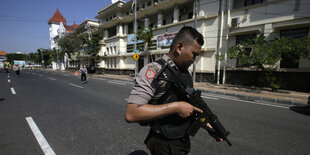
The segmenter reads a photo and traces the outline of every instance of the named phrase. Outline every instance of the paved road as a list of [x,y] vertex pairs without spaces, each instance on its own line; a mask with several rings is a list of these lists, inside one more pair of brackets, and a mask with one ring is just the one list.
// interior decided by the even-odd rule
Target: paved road
[[[9,76],[0,70],[0,154],[38,154],[51,153],[71,155],[100,154],[126,154],[142,152],[149,153],[142,143],[148,131],[147,127],[142,127],[136,124],[127,124],[124,119],[126,100],[132,87],[132,83],[123,81],[94,78],[88,79],[88,84],[80,84],[79,79],[70,73],[39,70],[23,70],[19,79],[11,72]],[[229,137],[234,147],[230,147],[225,143],[217,143],[202,129],[192,140],[192,155],[209,154],[308,154],[310,150],[310,117],[290,110],[286,105],[272,105],[268,103],[259,103],[238,100],[211,94],[204,94],[204,99],[218,116],[226,128],[232,133]]]

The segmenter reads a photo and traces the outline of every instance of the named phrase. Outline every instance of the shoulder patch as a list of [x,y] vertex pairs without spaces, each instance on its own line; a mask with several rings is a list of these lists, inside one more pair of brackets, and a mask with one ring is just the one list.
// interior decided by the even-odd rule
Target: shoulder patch
[[155,77],[156,73],[156,72],[150,69],[148,69],[145,75],[146,75],[147,79],[153,79]]
[[159,70],[157,66],[153,65],[149,65],[148,68],[148,70],[152,70],[156,72],[158,72],[158,70]]

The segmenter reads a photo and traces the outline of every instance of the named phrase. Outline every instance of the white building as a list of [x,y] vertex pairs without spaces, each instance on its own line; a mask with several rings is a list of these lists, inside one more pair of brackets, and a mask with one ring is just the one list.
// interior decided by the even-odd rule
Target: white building
[[[50,45],[51,49],[54,49],[59,50],[58,41],[61,38],[66,34],[74,32],[75,29],[78,28],[79,25],[75,24],[75,23],[72,25],[67,25],[67,23],[66,19],[65,19],[57,8],[57,9],[52,18],[50,18],[48,22],[49,26],[50,36]],[[53,69],[58,69],[59,67],[62,71],[63,70],[67,67],[68,61],[68,56],[65,56],[64,58],[64,62],[60,63],[59,61],[58,65],[56,62],[52,62],[52,65]]]
[[[97,59],[97,56],[95,55],[90,55],[85,52],[86,44],[82,46],[85,47],[81,49],[77,52],[78,54],[79,55],[75,58],[78,60],[80,66],[81,65],[85,65],[89,70],[91,72],[90,70],[94,67],[97,66],[98,63],[102,62],[102,59]],[[98,34],[98,30],[99,24],[97,21],[89,19],[87,19],[79,25],[79,27],[77,30],[80,35],[87,34],[87,38],[90,40],[91,40],[93,36]],[[93,71],[95,71],[94,69]]]
[[[285,36],[304,36],[309,35],[310,21],[310,2],[307,0],[196,0],[197,4],[197,9],[195,7],[195,0],[139,0],[137,7],[138,28],[141,29],[149,27],[153,29],[154,40],[156,40],[146,52],[140,43],[138,46],[140,58],[138,62],[139,69],[148,63],[158,59],[169,50],[169,43],[177,32],[184,26],[189,26],[196,27],[199,32],[203,34],[205,43],[202,48],[201,54],[197,60],[196,67],[197,81],[208,81],[221,83],[224,79],[228,83],[236,83],[244,78],[250,83],[243,83],[252,86],[251,77],[256,74],[245,67],[238,64],[236,60],[218,61],[215,56],[218,54],[226,55],[229,48],[239,42],[257,35],[261,34],[265,35],[268,39]],[[100,20],[100,28],[104,30],[104,36],[100,53],[102,60],[100,64],[100,68],[104,69],[106,73],[123,74],[129,74],[134,72],[135,68],[135,62],[133,58],[133,44],[132,40],[134,31],[134,14],[132,10],[132,6],[133,0],[126,2],[120,0],[110,4],[98,11],[98,14],[96,18]],[[286,64],[283,59],[280,63],[278,73],[284,83],[286,83],[283,88],[306,89],[305,82],[309,85],[310,73],[310,60],[303,59],[297,64],[291,66]],[[286,75],[298,74],[298,77]],[[197,17],[195,21],[195,11],[197,10]],[[291,84],[292,80],[296,83]]]

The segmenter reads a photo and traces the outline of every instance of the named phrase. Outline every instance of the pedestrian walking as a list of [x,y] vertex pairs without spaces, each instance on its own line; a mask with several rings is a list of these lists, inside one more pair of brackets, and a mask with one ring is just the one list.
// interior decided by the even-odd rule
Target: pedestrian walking
[[17,77],[20,77],[20,66],[17,64],[15,64],[13,68],[13,69],[15,72]]
[[84,64],[80,69],[81,78],[81,82],[82,84],[86,83],[87,75],[87,69]]

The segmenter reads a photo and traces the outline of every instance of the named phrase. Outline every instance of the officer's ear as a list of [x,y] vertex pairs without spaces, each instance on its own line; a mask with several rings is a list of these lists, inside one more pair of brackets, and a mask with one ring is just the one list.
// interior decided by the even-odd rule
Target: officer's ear
[[176,46],[176,50],[178,54],[179,55],[180,55],[184,47],[184,46],[183,42],[178,42]]

